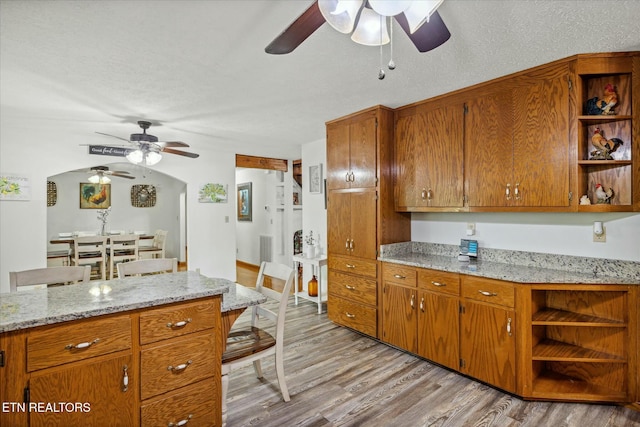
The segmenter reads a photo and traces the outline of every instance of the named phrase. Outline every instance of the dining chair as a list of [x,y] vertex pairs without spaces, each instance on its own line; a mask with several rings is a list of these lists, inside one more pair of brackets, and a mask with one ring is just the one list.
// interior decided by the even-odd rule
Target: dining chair
[[109,255],[109,280],[113,279],[115,266],[118,263],[138,260],[139,254],[139,235],[135,234],[127,234],[123,235],[116,235],[110,236]]
[[151,259],[137,260],[117,264],[118,278],[122,278],[133,275],[144,275],[142,274],[177,272],[177,258],[155,258]]
[[46,285],[54,284],[81,283],[87,283],[90,279],[91,267],[87,265],[85,266],[70,266],[52,267],[33,269],[14,272],[9,272],[10,282],[10,292],[16,292],[18,287],[43,284]]
[[72,263],[77,266],[86,265],[92,265],[97,264],[100,271],[101,279],[105,281],[106,275],[106,259],[107,236],[79,236],[74,238],[73,249]]
[[141,246],[139,250],[140,254],[140,258],[148,256],[152,258],[165,258],[165,254],[166,240],[168,234],[168,230],[161,230],[159,229],[155,231],[153,240],[151,246]]
[[[284,373],[284,332],[285,318],[288,300],[294,278],[294,271],[291,267],[281,264],[269,262],[262,262],[258,275],[255,290],[270,299],[278,301],[277,311],[273,311],[262,305],[252,307],[250,327],[231,331],[228,336],[226,344],[226,349],[222,357],[222,403],[223,425],[226,418],[226,398],[228,387],[228,376],[231,371],[253,363],[254,369],[258,378],[263,378],[261,359],[275,354],[275,363],[276,373],[281,393],[285,402],[291,401],[289,394]],[[284,286],[281,292],[263,286],[266,277],[284,281]],[[275,337],[259,326],[259,317],[263,317],[275,323]]]

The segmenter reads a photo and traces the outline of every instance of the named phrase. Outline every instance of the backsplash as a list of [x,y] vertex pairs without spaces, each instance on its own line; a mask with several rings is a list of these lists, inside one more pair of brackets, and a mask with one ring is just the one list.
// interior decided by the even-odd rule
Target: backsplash
[[[634,279],[640,279],[640,262],[615,260],[532,252],[484,248],[480,247],[478,251],[478,262],[492,262],[531,267],[539,267],[550,269],[583,273],[592,273],[607,276]],[[380,246],[380,257],[391,257],[398,255],[414,253],[443,256],[457,258],[459,251],[459,246],[455,245],[420,242],[404,242]]]

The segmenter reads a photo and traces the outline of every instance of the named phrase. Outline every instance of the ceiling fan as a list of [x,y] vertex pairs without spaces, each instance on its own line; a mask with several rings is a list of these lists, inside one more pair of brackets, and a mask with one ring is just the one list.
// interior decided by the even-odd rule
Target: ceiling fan
[[100,132],[96,133],[121,140],[131,144],[132,148],[125,156],[131,162],[135,164],[141,163],[150,166],[160,161],[162,157],[160,153],[165,153],[174,154],[191,158],[198,158],[199,154],[184,151],[175,149],[175,147],[184,148],[190,145],[179,141],[159,141],[157,137],[147,133],[147,129],[149,129],[152,123],[148,121],[140,121],[137,122],[143,132],[131,134],[129,139],[124,138]]
[[[342,32],[349,32],[354,29],[346,30],[339,29],[331,21],[334,17],[338,18],[350,12],[352,24],[356,24],[365,13],[365,9],[370,10],[372,1],[316,0],[310,7],[265,48],[265,52],[271,54],[288,54],[294,50],[321,26],[326,22],[330,22],[332,26]],[[426,19],[416,24],[408,22],[406,12],[393,15],[393,17],[411,40],[419,52],[427,52],[445,43],[452,36],[436,9]],[[326,8],[331,8],[332,12],[326,13]],[[439,5],[442,1],[430,1]],[[345,10],[354,7],[351,11]],[[352,5],[343,6],[348,3]],[[318,3],[323,3],[322,7]]]
[[130,175],[129,171],[112,171],[106,166],[95,166],[84,172],[93,175],[88,178],[89,182],[96,184],[105,184],[111,181],[109,177],[117,177],[129,179],[135,179],[135,177]]

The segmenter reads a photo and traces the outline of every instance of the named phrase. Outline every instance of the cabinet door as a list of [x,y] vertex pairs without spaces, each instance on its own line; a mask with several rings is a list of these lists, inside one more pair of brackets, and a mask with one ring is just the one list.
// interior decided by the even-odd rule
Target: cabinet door
[[424,129],[424,126],[419,126],[417,113],[415,108],[408,110],[404,110],[399,113],[395,123],[395,152],[396,170],[395,193],[396,194],[395,203],[396,209],[401,210],[406,210],[417,205],[420,192],[417,186],[417,169],[421,163],[421,159],[425,158],[426,144],[420,144],[418,135],[419,129]]
[[[53,425],[68,426],[131,426],[137,424],[134,412],[134,405],[136,398],[135,369],[131,355],[125,355],[95,362],[80,362],[68,367],[43,374],[44,371],[33,373],[30,380],[30,402],[41,402],[55,405],[59,402],[67,402],[61,411],[30,412],[30,426],[49,426]],[[124,389],[124,370],[127,366],[128,388]],[[70,405],[78,405],[72,410]]]
[[328,253],[333,254],[350,255],[349,245],[351,233],[351,197],[349,193],[337,191],[330,191],[328,196],[327,207],[327,218],[328,228],[327,232],[328,240]]
[[367,114],[360,120],[354,121],[350,126],[349,141],[350,139],[350,166],[352,174],[350,185],[351,188],[361,188],[376,187],[376,182],[377,170],[376,166],[377,128],[377,118],[371,114]]
[[569,206],[569,120],[568,71],[565,66],[554,76],[537,76],[532,80],[524,77],[525,82],[515,90],[514,163],[513,184],[518,190],[513,199],[514,206],[558,207]]
[[421,291],[418,309],[418,355],[455,370],[459,370],[459,307],[458,298],[434,293]]
[[433,109],[429,105],[419,109],[418,118],[416,122],[421,129],[416,132],[418,136],[424,135],[424,139],[419,139],[415,150],[417,166],[416,171],[417,180],[416,185],[418,196],[418,206],[435,207],[463,207],[463,152],[463,132],[464,110],[463,104]]
[[515,313],[511,310],[470,302],[464,300],[461,318],[460,355],[462,361],[461,372],[505,390],[515,392],[516,383],[515,360]]
[[385,283],[383,287],[383,337],[383,341],[399,348],[404,349],[413,353],[417,353],[417,289]]
[[467,175],[465,184],[469,206],[473,207],[494,206],[505,206],[508,202],[506,195],[507,184],[511,184],[513,165],[513,95],[511,90],[507,88],[503,89],[497,87],[469,101],[467,105],[468,109],[465,122],[465,170]]
[[376,218],[376,193],[375,189],[371,189],[350,193],[350,226],[351,230],[350,235],[350,255],[370,259],[377,259]]
[[327,158],[327,190],[349,188],[348,176],[350,169],[350,165],[349,158],[350,154],[349,139],[349,126],[348,122],[338,122],[327,125],[327,146],[326,150]]

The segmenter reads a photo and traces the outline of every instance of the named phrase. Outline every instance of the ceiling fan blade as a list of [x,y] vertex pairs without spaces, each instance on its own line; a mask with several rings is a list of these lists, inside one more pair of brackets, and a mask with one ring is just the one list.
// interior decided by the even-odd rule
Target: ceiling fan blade
[[160,142],[154,143],[157,145],[161,147],[189,147],[189,145],[183,142],[179,141],[167,141],[165,142]]
[[411,34],[408,23],[404,14],[395,15],[396,20],[417,48],[419,52],[426,52],[436,48],[444,43],[449,39],[451,35],[438,12],[436,10],[430,17],[429,22],[424,23],[417,31]]
[[326,22],[319,8],[316,0],[310,7],[287,28],[279,35],[265,48],[265,52],[269,54],[287,54],[291,52],[295,49],[324,23]]
[[135,177],[128,175],[123,175],[115,172],[108,175],[124,178],[131,179],[135,179]]
[[175,154],[192,158],[198,158],[199,154],[181,151],[170,148],[163,148],[161,151],[166,153]]
[[105,171],[105,173],[110,174],[130,174],[130,172],[126,171]]
[[116,136],[96,131],[95,133],[114,138],[125,141],[128,143],[131,142],[127,139]]

